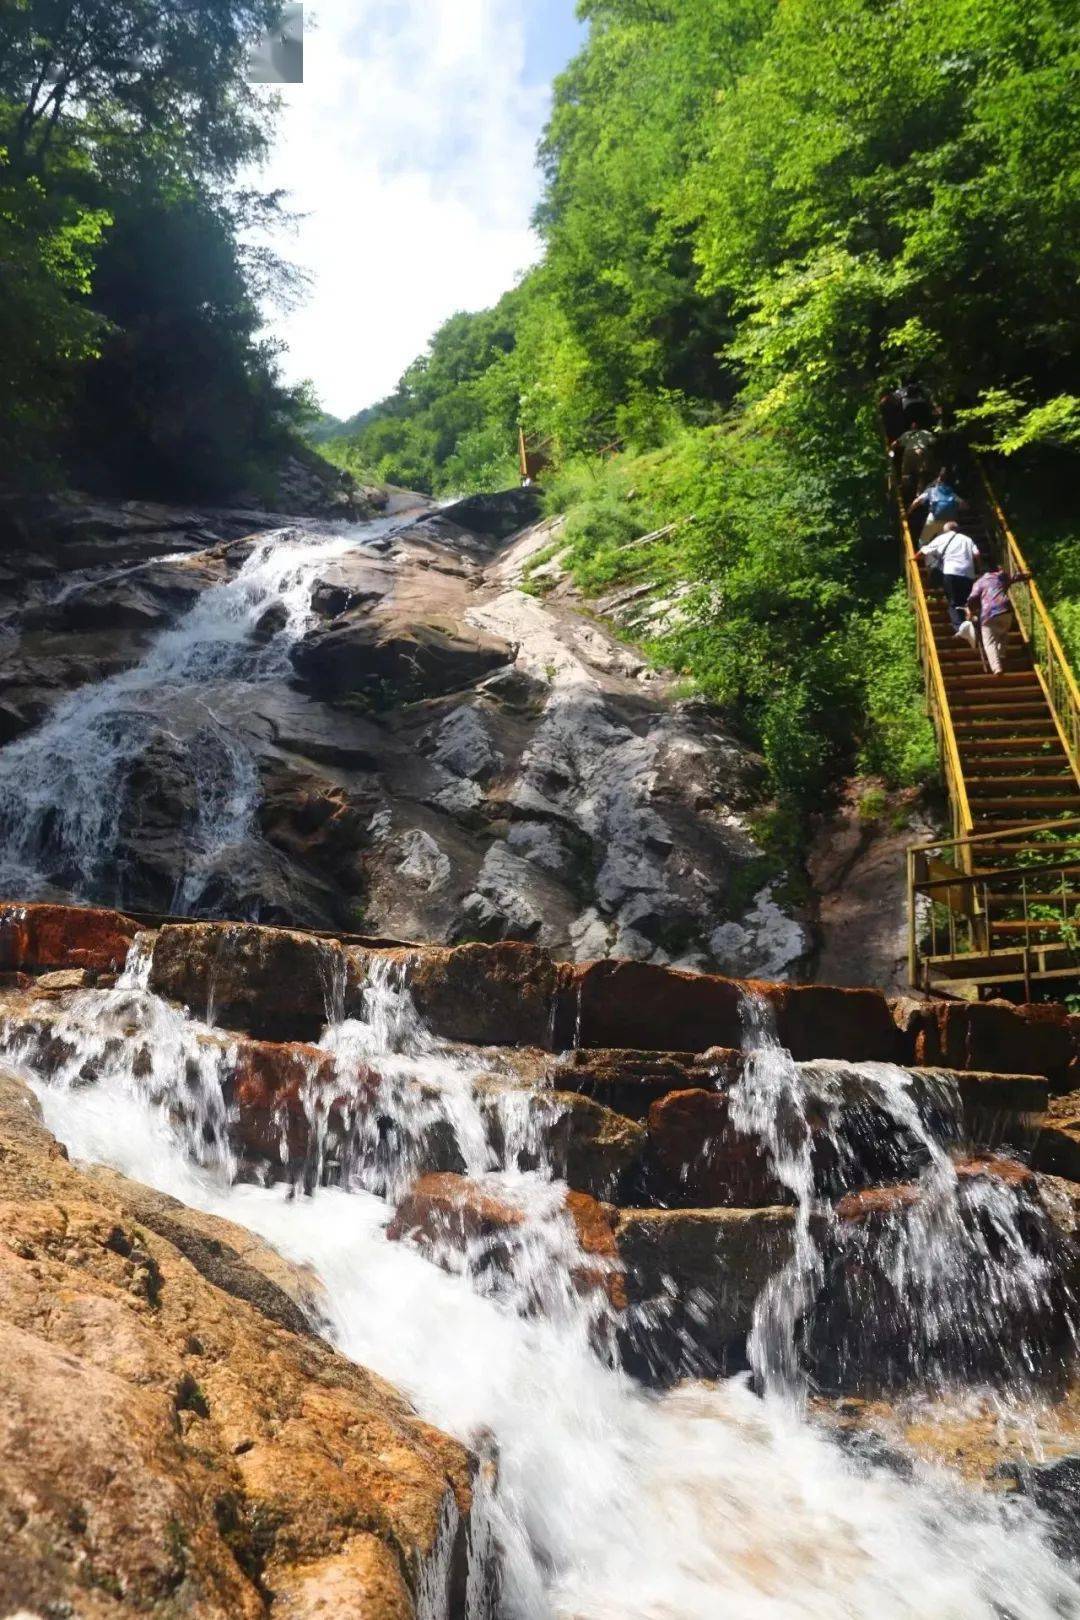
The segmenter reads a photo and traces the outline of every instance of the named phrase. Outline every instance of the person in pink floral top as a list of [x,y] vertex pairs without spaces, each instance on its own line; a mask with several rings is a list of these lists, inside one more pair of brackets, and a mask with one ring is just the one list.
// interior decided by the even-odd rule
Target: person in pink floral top
[[1014,617],[1009,591],[1013,585],[1030,580],[1029,574],[1018,573],[1012,574],[998,566],[991,569],[976,581],[968,597],[966,606],[967,616],[978,627],[987,664],[992,675],[1000,675],[1004,670],[1008,635],[1013,627]]

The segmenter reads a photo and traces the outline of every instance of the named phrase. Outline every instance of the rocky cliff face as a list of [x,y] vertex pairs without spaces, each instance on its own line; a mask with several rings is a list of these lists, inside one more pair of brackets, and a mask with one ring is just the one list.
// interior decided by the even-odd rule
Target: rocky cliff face
[[[524,561],[545,536],[529,527],[531,492],[395,514],[370,527],[282,531],[284,542],[324,548],[299,585],[290,562],[270,589],[251,575],[272,573],[244,514],[188,513],[133,506],[47,513],[3,563],[11,600],[0,643],[0,736],[11,746],[0,758],[0,864],[8,892],[117,900],[142,911],[223,914],[445,942],[529,940],[581,959],[611,954],[702,968],[784,975],[803,957],[805,937],[768,878],[751,826],[761,790],[759,763],[706,705],[676,700],[668,684],[565,594],[545,603],[520,589]],[[72,831],[72,798],[100,807]],[[195,657],[183,641],[202,635]]]

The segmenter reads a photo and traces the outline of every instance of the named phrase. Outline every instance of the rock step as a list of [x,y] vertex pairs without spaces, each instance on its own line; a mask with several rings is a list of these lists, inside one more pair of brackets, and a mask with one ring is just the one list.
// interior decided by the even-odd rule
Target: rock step
[[[579,1294],[590,1295],[604,1308],[623,1363],[653,1384],[731,1371],[745,1365],[746,1341],[762,1289],[788,1262],[794,1253],[796,1211],[789,1207],[703,1209],[619,1208],[571,1193],[545,1217],[550,1222],[562,1215],[578,1239],[579,1255],[552,1240],[546,1286],[558,1291],[560,1276]],[[920,1202],[923,1190],[908,1180],[849,1194],[836,1205],[837,1226],[817,1225],[817,1236],[824,1248],[825,1282],[813,1308],[803,1349],[831,1387],[857,1387],[881,1374],[904,1380],[907,1347],[894,1341],[897,1328],[888,1307],[888,1293],[867,1296],[876,1313],[862,1321],[845,1313],[851,1261],[859,1278],[873,1267],[876,1239]],[[493,1177],[478,1181],[451,1174],[421,1177],[400,1202],[387,1233],[392,1240],[414,1242],[432,1261],[449,1269],[465,1268],[481,1287],[486,1276],[508,1277],[515,1247],[525,1233],[537,1239],[523,1195]],[[1051,1185],[1011,1159],[979,1155],[955,1160],[961,1218],[978,1223],[982,1191],[990,1184],[1016,1195],[1033,1252],[1054,1251],[1064,1288],[1076,1281],[1071,1216],[1062,1221]],[[544,1300],[519,1294],[514,1301],[520,1309],[543,1310]],[[831,1343],[830,1331],[840,1326],[845,1342]],[[858,1238],[865,1231],[870,1248]]]
[[[623,959],[569,964],[534,946],[516,943],[388,950],[343,944],[333,938],[250,924],[166,923],[154,937],[149,988],[224,1027],[267,1040],[316,1039],[328,1020],[359,1011],[363,987],[374,964],[399,970],[428,1026],[440,1037],[482,1045],[529,1046],[553,1051],[630,1049],[660,1053],[738,1049],[743,1039],[743,1009],[749,994],[762,1001],[781,1043],[799,1060],[826,1058],[943,1065],[952,1069],[1042,1074],[1064,1089],[1080,1048],[1080,1023],[1061,1008],[1017,1008],[1007,1004],[889,1000],[879,991],[743,981]],[[0,905],[0,971],[32,971],[79,967],[114,972],[138,929],[132,920],[111,912],[5,904]]]

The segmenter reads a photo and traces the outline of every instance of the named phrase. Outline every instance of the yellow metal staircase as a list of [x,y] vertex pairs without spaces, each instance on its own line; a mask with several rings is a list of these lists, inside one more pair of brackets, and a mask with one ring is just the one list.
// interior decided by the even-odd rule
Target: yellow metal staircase
[[[943,594],[929,585],[898,493],[905,576],[915,618],[929,714],[937,736],[948,802],[952,837],[913,847],[908,854],[910,978],[916,988],[970,996],[992,993],[1032,998],[1042,981],[1051,981],[1059,994],[1071,978],[1080,985],[1080,691],[1035,583],[1013,587],[1015,625],[1009,639],[1006,674],[985,674],[979,654],[954,635]],[[985,557],[1001,560],[1011,573],[1031,572],[981,465],[973,461],[971,508],[963,521]]]

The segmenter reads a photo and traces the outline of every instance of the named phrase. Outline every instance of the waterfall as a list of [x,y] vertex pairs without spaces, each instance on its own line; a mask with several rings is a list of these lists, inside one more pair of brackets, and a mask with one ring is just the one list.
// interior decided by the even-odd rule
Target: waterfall
[[132,778],[140,760],[162,752],[181,786],[186,824],[176,829],[189,857],[171,902],[179,913],[195,912],[222,860],[250,840],[260,793],[257,762],[244,734],[257,688],[288,676],[290,650],[312,621],[311,592],[321,570],[338,558],[383,536],[402,520],[384,519],[324,535],[289,528],[258,538],[236,575],[208,588],[175,625],[158,634],[135,667],[70,692],[45,721],[0,752],[0,893],[27,899],[52,895],[116,902],[117,865],[125,814],[138,814],[139,783]]
[[749,1343],[750,1361],[761,1387],[792,1400],[806,1397],[808,1344],[840,1386],[859,1385],[863,1366],[872,1364],[875,1384],[914,1382],[935,1390],[975,1381],[990,1371],[1024,1378],[1043,1366],[1063,1330],[1066,1352],[1075,1351],[1079,1308],[1061,1275],[1057,1243],[1048,1216],[1013,1188],[985,1175],[963,1185],[948,1149],[961,1141],[960,1103],[953,1084],[938,1080],[930,1105],[917,1103],[908,1071],[887,1063],[862,1063],[857,1072],[869,1106],[913,1145],[920,1168],[917,1179],[865,1221],[840,1221],[835,1204],[821,1194],[819,1156],[835,1168],[852,1153],[839,1127],[843,1100],[828,1066],[797,1065],[777,1039],[771,1009],[761,995],[747,995],[743,1010],[747,1062],[731,1095],[733,1123],[762,1142],[777,1179],[794,1197],[796,1212],[794,1255],[759,1296]]
[[[395,1383],[430,1421],[498,1461],[474,1540],[490,1536],[501,1565],[499,1620],[837,1620],[838,1616],[896,1620],[1042,1620],[1080,1614],[1080,1585],[1052,1553],[1040,1517],[915,1463],[909,1476],[847,1454],[809,1419],[799,1399],[799,1332],[832,1251],[825,1200],[817,1187],[812,1137],[830,1129],[828,1087],[813,1094],[751,1009],[747,1076],[734,1099],[737,1120],[764,1135],[777,1173],[798,1204],[798,1237],[792,1264],[759,1305],[753,1340],[754,1373],[709,1384],[689,1381],[664,1394],[646,1392],[617,1365],[597,1324],[606,1307],[565,1284],[569,1264],[580,1257],[553,1167],[537,1160],[528,1115],[509,1091],[493,1110],[482,1085],[492,1055],[441,1043],[421,1024],[400,971],[373,971],[358,1016],[344,1020],[328,985],[331,1016],[320,1045],[334,1062],[333,1092],[346,1106],[345,1155],[331,1167],[326,1098],[314,1085],[304,1100],[316,1145],[308,1197],[291,1188],[238,1183],[227,1086],[230,1038],[159,1000],[146,989],[144,944],[115,990],[78,992],[50,1024],[50,1065],[38,1059],[32,1030],[15,1018],[0,1030],[0,1051],[31,1080],[51,1128],[76,1157],[104,1162],[195,1207],[230,1217],[319,1274],[327,1295],[328,1332],[342,1352]],[[484,1191],[509,1202],[524,1216],[495,1268],[480,1243],[436,1266],[412,1243],[387,1238],[392,1208],[430,1152],[433,1132]],[[923,1145],[928,1196],[948,1201],[948,1154],[919,1111],[904,1072],[868,1064],[859,1071]],[[940,1262],[941,1225],[935,1216],[933,1245],[900,1244],[905,1277]],[[465,1620],[484,1620],[492,1602],[475,1565]],[[948,1241],[971,1247],[967,1226],[956,1223]]]

